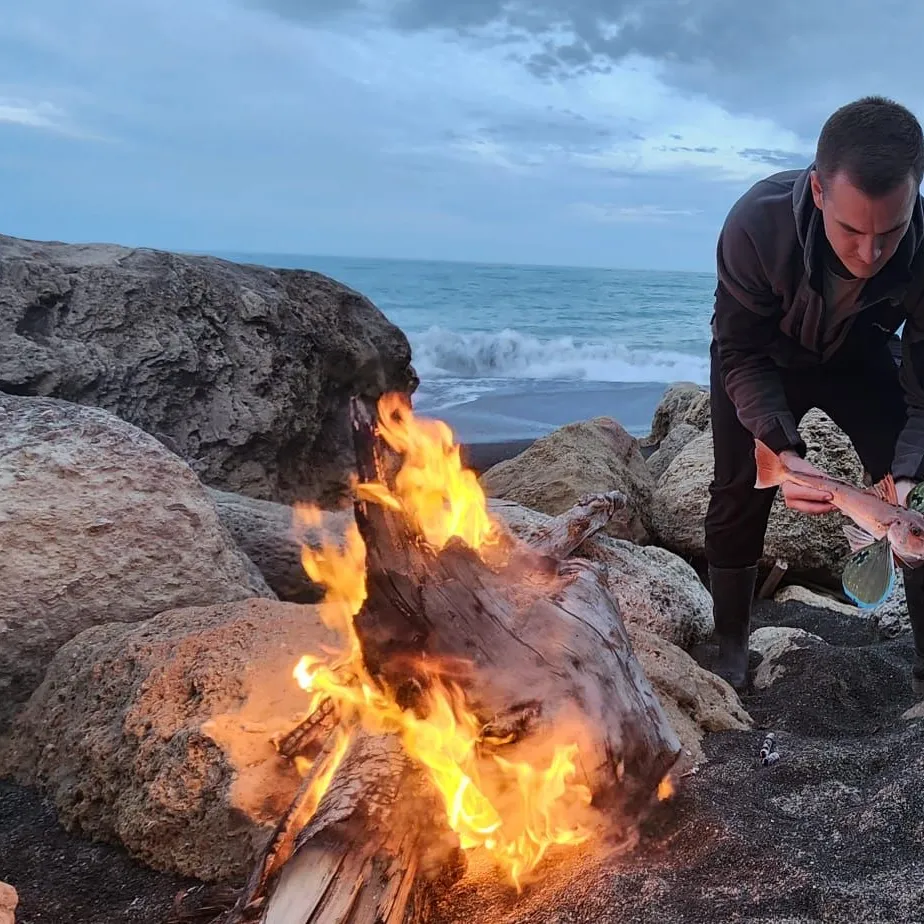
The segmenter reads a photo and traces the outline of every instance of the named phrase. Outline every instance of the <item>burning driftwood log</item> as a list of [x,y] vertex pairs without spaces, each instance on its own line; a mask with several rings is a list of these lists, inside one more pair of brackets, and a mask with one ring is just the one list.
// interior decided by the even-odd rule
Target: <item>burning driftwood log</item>
[[634,655],[616,605],[593,563],[567,557],[626,502],[618,493],[586,498],[527,546],[491,520],[475,475],[463,469],[448,429],[438,421],[417,421],[404,401],[386,394],[374,414],[362,401],[353,403],[353,427],[359,477],[354,528],[343,546],[304,552],[305,569],[327,591],[321,615],[343,636],[342,651],[304,657],[294,673],[311,698],[306,722],[285,739],[281,750],[311,763],[300,790],[227,922],[260,921],[275,924],[401,924],[427,920],[427,894],[437,880],[463,871],[467,851],[480,851],[519,889],[549,850],[594,838],[626,840],[661,791],[681,746]]

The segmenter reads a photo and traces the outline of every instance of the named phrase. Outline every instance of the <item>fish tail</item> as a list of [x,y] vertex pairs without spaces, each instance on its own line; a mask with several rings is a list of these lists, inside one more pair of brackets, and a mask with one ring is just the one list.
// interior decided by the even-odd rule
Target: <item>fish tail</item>
[[757,474],[754,488],[761,489],[776,487],[782,484],[786,476],[786,471],[784,463],[778,455],[759,439],[755,439],[755,455]]

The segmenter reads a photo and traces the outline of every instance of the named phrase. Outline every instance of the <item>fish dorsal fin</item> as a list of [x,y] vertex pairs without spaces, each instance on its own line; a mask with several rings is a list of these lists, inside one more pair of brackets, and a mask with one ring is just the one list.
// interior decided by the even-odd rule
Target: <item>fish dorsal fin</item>
[[872,486],[868,491],[887,503],[895,506],[899,506],[895,483],[892,475],[889,472],[882,480]]
[[852,553],[845,563],[842,576],[842,586],[848,597],[863,609],[872,609],[880,605],[891,594],[895,580],[895,566],[893,556],[888,539],[884,537],[865,548]]
[[873,536],[865,530],[851,523],[849,523],[843,526],[843,531],[847,539],[851,552],[856,552],[867,547],[876,541],[874,536]]

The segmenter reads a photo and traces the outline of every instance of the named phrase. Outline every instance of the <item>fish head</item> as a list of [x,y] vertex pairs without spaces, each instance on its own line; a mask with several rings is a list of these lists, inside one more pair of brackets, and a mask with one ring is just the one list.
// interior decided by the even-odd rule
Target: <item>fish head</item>
[[895,554],[907,564],[911,566],[915,566],[924,563],[924,515],[916,511],[904,510],[889,527],[888,534],[889,542]]

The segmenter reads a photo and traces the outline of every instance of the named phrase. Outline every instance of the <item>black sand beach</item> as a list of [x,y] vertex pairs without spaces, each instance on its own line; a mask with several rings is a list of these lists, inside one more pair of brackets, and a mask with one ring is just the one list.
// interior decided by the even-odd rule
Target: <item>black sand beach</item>
[[432,410],[420,410],[420,415],[439,417],[451,427],[457,440],[466,443],[484,443],[531,440],[544,435],[565,424],[598,416],[612,416],[633,436],[647,436],[655,410],[668,385],[660,383],[608,383],[556,382],[523,383],[516,392],[491,394],[466,403]]
[[[907,681],[912,649],[906,637],[878,642],[862,620],[796,604],[758,604],[757,625],[801,626],[825,640],[782,656],[783,675],[766,691],[747,694],[743,701],[758,726],[750,732],[712,734],[703,742],[708,760],[649,824],[635,853],[605,862],[569,855],[566,863],[549,862],[541,889],[529,888],[516,903],[510,893],[462,883],[444,898],[439,924],[713,924],[732,921],[753,924],[817,924],[846,921],[867,924],[917,924],[924,921],[924,725],[901,717],[914,703]],[[95,844],[63,832],[42,800],[16,786],[0,785],[0,877],[20,890],[19,924],[164,924],[181,880],[140,868],[118,848]],[[776,733],[781,759],[772,767],[759,766],[759,743],[770,729]]]
[[[480,474],[495,464],[518,455],[538,438],[563,425],[597,416],[612,416],[635,437],[647,436],[654,412],[667,386],[659,384],[642,383],[638,385],[614,384],[591,389],[577,389],[573,386],[565,391],[553,386],[537,389],[533,394],[494,395],[436,412],[420,411],[421,416],[437,416],[453,428],[454,437],[462,443],[462,455],[464,463]],[[640,446],[642,455],[648,457],[655,447]],[[497,435],[502,426],[502,435]]]

